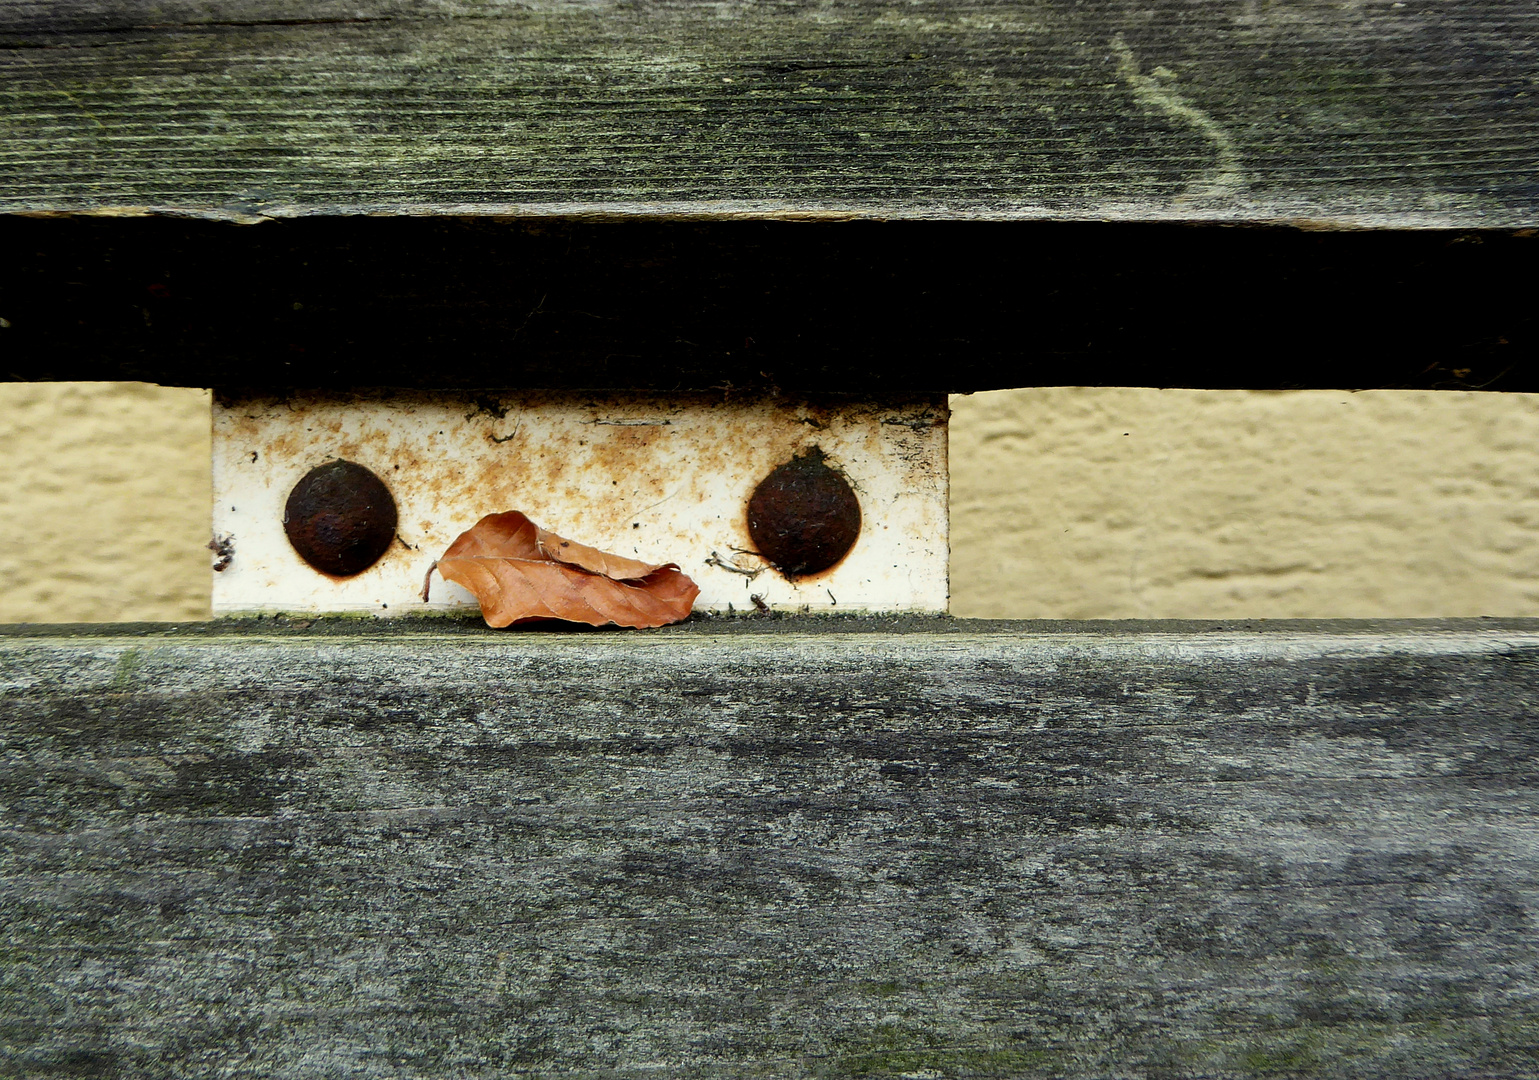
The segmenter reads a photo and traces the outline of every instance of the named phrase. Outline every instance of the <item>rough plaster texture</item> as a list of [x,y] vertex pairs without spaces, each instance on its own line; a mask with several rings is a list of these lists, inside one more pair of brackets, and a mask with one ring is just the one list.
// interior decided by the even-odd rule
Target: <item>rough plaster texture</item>
[[[952,609],[957,615],[1004,617],[1373,617],[1539,615],[1539,396],[1401,392],[1277,393],[1048,389],[988,393],[952,399]],[[129,384],[0,384],[0,504],[12,533],[0,553],[0,621],[197,620],[208,613],[208,397],[204,392]]]
[[208,618],[209,530],[209,396],[207,391],[163,388],[140,383],[0,384],[0,508],[9,536],[0,553],[0,621],[190,620]]
[[1397,617],[1536,614],[1539,605],[1539,396],[1424,392],[1239,392],[1040,388],[952,399],[952,611],[965,616],[1082,618],[1209,617]]

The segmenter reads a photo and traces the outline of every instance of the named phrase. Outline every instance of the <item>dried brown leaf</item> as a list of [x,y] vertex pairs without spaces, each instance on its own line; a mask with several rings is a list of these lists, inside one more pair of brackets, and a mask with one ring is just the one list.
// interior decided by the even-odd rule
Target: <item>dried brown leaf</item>
[[536,528],[536,544],[540,551],[548,558],[617,580],[641,580],[660,567],[615,555],[562,538],[543,529]]
[[624,627],[655,627],[679,621],[687,616],[700,589],[674,564],[646,564],[573,542],[539,528],[522,513],[514,511],[486,516],[455,540],[436,565],[441,575],[475,593],[488,626],[501,627],[532,620],[555,619],[598,626],[612,623]]

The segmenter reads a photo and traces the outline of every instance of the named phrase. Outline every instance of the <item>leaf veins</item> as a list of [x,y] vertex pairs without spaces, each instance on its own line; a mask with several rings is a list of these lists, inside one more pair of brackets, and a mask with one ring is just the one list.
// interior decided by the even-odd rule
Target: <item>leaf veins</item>
[[680,621],[687,616],[700,589],[674,564],[648,564],[577,543],[540,528],[518,511],[487,515],[455,540],[435,565],[442,577],[466,587],[476,596],[488,626],[501,627],[532,621],[553,619],[599,626],[611,624],[631,628],[654,627]]

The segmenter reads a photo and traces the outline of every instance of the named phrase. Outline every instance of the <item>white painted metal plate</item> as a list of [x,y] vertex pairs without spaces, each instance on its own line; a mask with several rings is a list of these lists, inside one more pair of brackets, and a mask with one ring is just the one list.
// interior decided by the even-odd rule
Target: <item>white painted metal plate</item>
[[[701,587],[695,610],[753,609],[753,597],[778,610],[942,612],[947,606],[948,519],[946,402],[943,396],[859,401],[713,395],[642,396],[533,392],[368,394],[216,399],[213,424],[214,534],[230,540],[228,566],[212,576],[215,614],[369,612],[382,616],[477,609],[472,594],[435,576],[429,604],[419,598],[425,573],[456,537],[486,514],[518,509],[552,533],[650,563],[675,562]],[[821,574],[790,580],[753,552],[745,507],[756,486],[772,469],[815,446],[847,477],[860,503],[863,528],[845,559]],[[399,513],[399,539],[373,567],[350,578],[332,578],[309,567],[291,547],[283,527],[284,506],[295,483],[311,469],[339,457],[370,468],[391,488]]]

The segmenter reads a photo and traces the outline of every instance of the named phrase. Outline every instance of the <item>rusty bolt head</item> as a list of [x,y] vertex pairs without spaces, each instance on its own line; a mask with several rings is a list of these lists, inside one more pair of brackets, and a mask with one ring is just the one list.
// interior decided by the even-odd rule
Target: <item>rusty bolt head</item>
[[385,553],[397,532],[397,508],[388,488],[372,471],[360,465],[339,459],[312,469],[293,488],[285,508],[283,526],[294,549],[313,568],[333,576],[353,576],[369,568]]
[[826,464],[823,452],[817,447],[774,469],[757,487],[748,504],[748,529],[758,552],[789,578],[823,571],[841,561],[857,541],[862,523],[859,503],[847,480],[840,472]]

